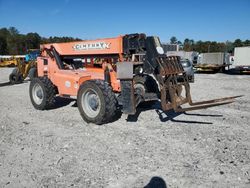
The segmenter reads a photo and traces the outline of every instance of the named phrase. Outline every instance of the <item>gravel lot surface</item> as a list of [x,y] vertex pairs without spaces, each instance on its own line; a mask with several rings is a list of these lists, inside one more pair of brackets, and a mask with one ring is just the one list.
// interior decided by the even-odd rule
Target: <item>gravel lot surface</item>
[[192,95],[194,100],[209,99],[226,96],[245,95],[232,104],[184,113],[162,112],[157,103],[152,106],[142,106],[135,116],[122,115],[118,120],[108,124],[100,126],[85,123],[80,116],[74,100],[58,100],[56,108],[46,111],[39,111],[34,109],[30,101],[28,89],[29,81],[16,85],[8,85],[8,76],[12,68],[0,68],[0,187],[106,187],[110,188],[123,187],[127,188],[136,187],[228,187],[250,187],[250,75],[207,74],[196,74],[195,84],[191,84]]

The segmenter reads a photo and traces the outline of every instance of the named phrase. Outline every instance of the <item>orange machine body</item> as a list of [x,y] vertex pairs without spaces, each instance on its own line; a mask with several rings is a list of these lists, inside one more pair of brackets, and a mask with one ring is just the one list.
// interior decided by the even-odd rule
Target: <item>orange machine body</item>
[[60,55],[67,55],[71,56],[78,55],[87,55],[85,56],[94,55],[104,55],[117,54],[121,57],[123,52],[122,43],[122,36],[118,36],[120,37],[112,38],[100,39],[94,40],[90,40],[78,41],[74,42],[60,43],[44,44],[40,46],[41,49],[50,48],[51,44],[57,50]]
[[[58,94],[61,96],[77,96],[78,89],[82,83],[88,80],[97,79],[105,80],[104,73],[106,69],[108,69],[110,77],[112,89],[116,92],[120,92],[120,82],[117,78],[114,70],[112,65],[116,63],[115,61],[122,61],[122,36],[116,37],[118,38],[113,38],[93,40],[79,41],[75,42],[61,43],[45,44],[40,46],[42,52],[41,54],[42,56],[37,58],[38,76],[48,76],[48,77],[58,89]],[[51,58],[46,50],[51,48],[52,45],[56,50],[62,59],[66,57],[79,57],[83,62],[84,66],[78,69],[71,69],[67,68],[63,69],[59,69],[55,58]],[[112,58],[109,56],[112,55]],[[97,64],[98,66],[94,66]]]
[[[42,55],[37,58],[37,69],[38,77],[46,77],[42,78],[33,79],[30,86],[30,95],[32,103],[36,109],[45,109],[50,106],[51,100],[56,95],[64,97],[77,97],[77,102],[79,110],[84,120],[98,124],[105,123],[112,120],[117,109],[117,105],[121,106],[122,112],[128,114],[136,114],[136,108],[141,102],[159,100],[163,111],[167,111],[172,109],[176,112],[181,112],[206,108],[226,104],[232,103],[234,99],[240,96],[228,97],[206,101],[194,102],[192,101],[188,79],[180,62],[179,57],[171,56],[167,57],[163,49],[158,37],[135,33],[114,38],[81,41],[62,43],[45,44],[40,46]],[[190,107],[183,108],[182,105],[188,103]],[[92,83],[86,81],[92,80]],[[184,94],[182,95],[182,89]]]

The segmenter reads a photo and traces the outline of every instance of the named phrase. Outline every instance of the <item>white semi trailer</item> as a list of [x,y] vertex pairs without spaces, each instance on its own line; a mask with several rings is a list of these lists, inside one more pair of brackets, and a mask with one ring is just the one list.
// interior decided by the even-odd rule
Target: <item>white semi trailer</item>
[[225,67],[229,67],[230,63],[230,55],[227,53],[215,52],[217,53],[201,53],[198,57],[197,64],[193,66],[195,67],[197,71],[212,72],[221,72],[225,70]]
[[234,50],[234,63],[233,63],[235,67],[235,69],[241,72],[242,73],[250,73],[250,46],[246,46],[248,47],[236,47]]

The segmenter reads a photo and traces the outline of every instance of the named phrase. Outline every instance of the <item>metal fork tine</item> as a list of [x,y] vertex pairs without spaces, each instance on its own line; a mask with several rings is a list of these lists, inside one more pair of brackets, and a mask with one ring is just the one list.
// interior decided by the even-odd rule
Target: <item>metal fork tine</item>
[[182,112],[196,110],[201,109],[205,109],[211,107],[218,106],[226,104],[229,104],[234,102],[234,100],[229,100],[231,101],[226,101],[217,103],[209,104],[197,106],[184,108],[179,107],[176,109],[174,109],[176,113],[177,112]]
[[227,97],[221,98],[211,100],[196,102],[191,102],[190,105],[192,106],[204,104],[216,103],[225,101],[241,97],[244,95],[240,95],[238,96]]

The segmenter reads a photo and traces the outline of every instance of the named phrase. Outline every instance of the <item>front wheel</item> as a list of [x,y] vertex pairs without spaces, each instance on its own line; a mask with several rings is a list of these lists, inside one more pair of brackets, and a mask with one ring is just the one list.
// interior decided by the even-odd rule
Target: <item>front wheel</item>
[[56,94],[55,86],[52,83],[47,77],[38,77],[31,80],[29,91],[31,101],[34,107],[39,110],[49,109],[54,103],[54,98]]
[[102,80],[91,80],[85,82],[80,86],[77,97],[77,103],[79,111],[83,119],[88,123],[94,123],[99,125],[102,124],[109,122],[114,118],[117,106],[117,101],[114,93],[108,83]]

